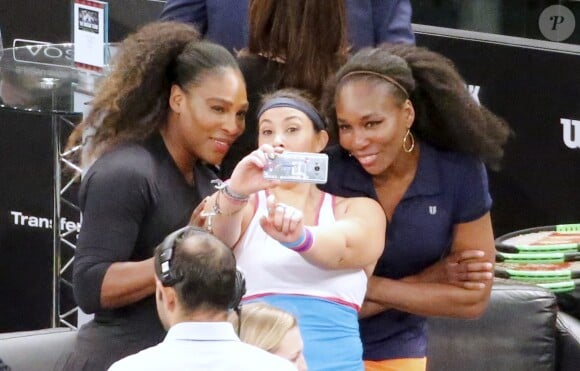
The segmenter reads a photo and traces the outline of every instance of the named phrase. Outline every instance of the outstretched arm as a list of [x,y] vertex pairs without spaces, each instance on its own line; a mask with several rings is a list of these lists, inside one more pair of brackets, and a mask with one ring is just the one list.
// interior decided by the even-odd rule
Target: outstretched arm
[[252,217],[254,193],[260,190],[266,189],[278,184],[278,182],[264,179],[263,170],[267,163],[267,154],[280,152],[282,149],[275,149],[268,145],[264,145],[242,159],[235,168],[230,179],[222,185],[222,189],[216,192],[206,200],[203,214],[206,228],[219,238],[228,246],[233,247],[240,238],[243,231],[243,226],[247,224]]

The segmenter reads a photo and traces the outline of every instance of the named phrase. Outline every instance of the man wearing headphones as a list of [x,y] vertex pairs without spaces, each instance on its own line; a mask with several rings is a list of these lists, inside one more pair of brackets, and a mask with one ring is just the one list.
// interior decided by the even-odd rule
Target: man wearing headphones
[[192,226],[188,226],[172,233],[157,247],[154,254],[156,274],[156,304],[161,321],[168,332],[163,342],[147,349],[118,361],[110,367],[108,371],[141,370],[266,370],[296,371],[295,367],[286,360],[255,347],[240,341],[231,324],[227,321],[228,311],[238,309],[245,290],[245,283],[243,275],[236,267],[235,258],[230,248],[210,233]]

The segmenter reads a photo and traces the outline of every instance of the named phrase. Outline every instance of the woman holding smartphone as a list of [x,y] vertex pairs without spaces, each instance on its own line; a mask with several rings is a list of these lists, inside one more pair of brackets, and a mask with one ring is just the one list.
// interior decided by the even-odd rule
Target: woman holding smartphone
[[363,370],[362,349],[358,326],[358,313],[366,292],[367,279],[383,249],[386,225],[384,213],[377,202],[368,198],[342,198],[320,191],[314,183],[295,183],[264,179],[264,169],[271,159],[285,151],[318,153],[326,146],[328,139],[324,120],[306,97],[298,91],[282,90],[266,97],[258,114],[258,136],[259,148],[243,158],[233,171],[232,176],[206,203],[207,225],[215,234],[234,249],[239,266],[246,273],[247,289],[245,301],[260,300],[289,311],[296,316],[304,339],[304,353],[309,370]]

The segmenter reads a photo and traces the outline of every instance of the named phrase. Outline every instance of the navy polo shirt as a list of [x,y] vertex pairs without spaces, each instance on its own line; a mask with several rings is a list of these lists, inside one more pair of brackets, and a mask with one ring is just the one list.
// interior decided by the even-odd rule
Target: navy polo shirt
[[[398,279],[418,273],[447,255],[451,249],[453,228],[455,224],[476,220],[490,210],[492,201],[489,193],[486,169],[482,162],[468,155],[440,150],[422,141],[418,168],[414,179],[397,207],[387,227],[385,251],[377,263],[374,274],[378,276]],[[389,310],[372,317],[360,320],[361,337],[364,345],[364,360],[377,360],[426,356],[427,345],[425,317],[395,310]],[[339,147],[332,147],[327,152],[330,157],[328,183],[322,187],[325,191],[342,197],[364,196],[377,199],[371,176],[365,172],[356,159],[351,157]]]

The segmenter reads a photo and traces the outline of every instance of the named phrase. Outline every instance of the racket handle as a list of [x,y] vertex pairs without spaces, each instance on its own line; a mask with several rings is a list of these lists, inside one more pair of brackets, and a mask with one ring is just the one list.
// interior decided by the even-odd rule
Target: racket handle
[[500,278],[509,279],[511,278],[509,273],[507,271],[500,269],[495,269],[494,273],[495,277]]

